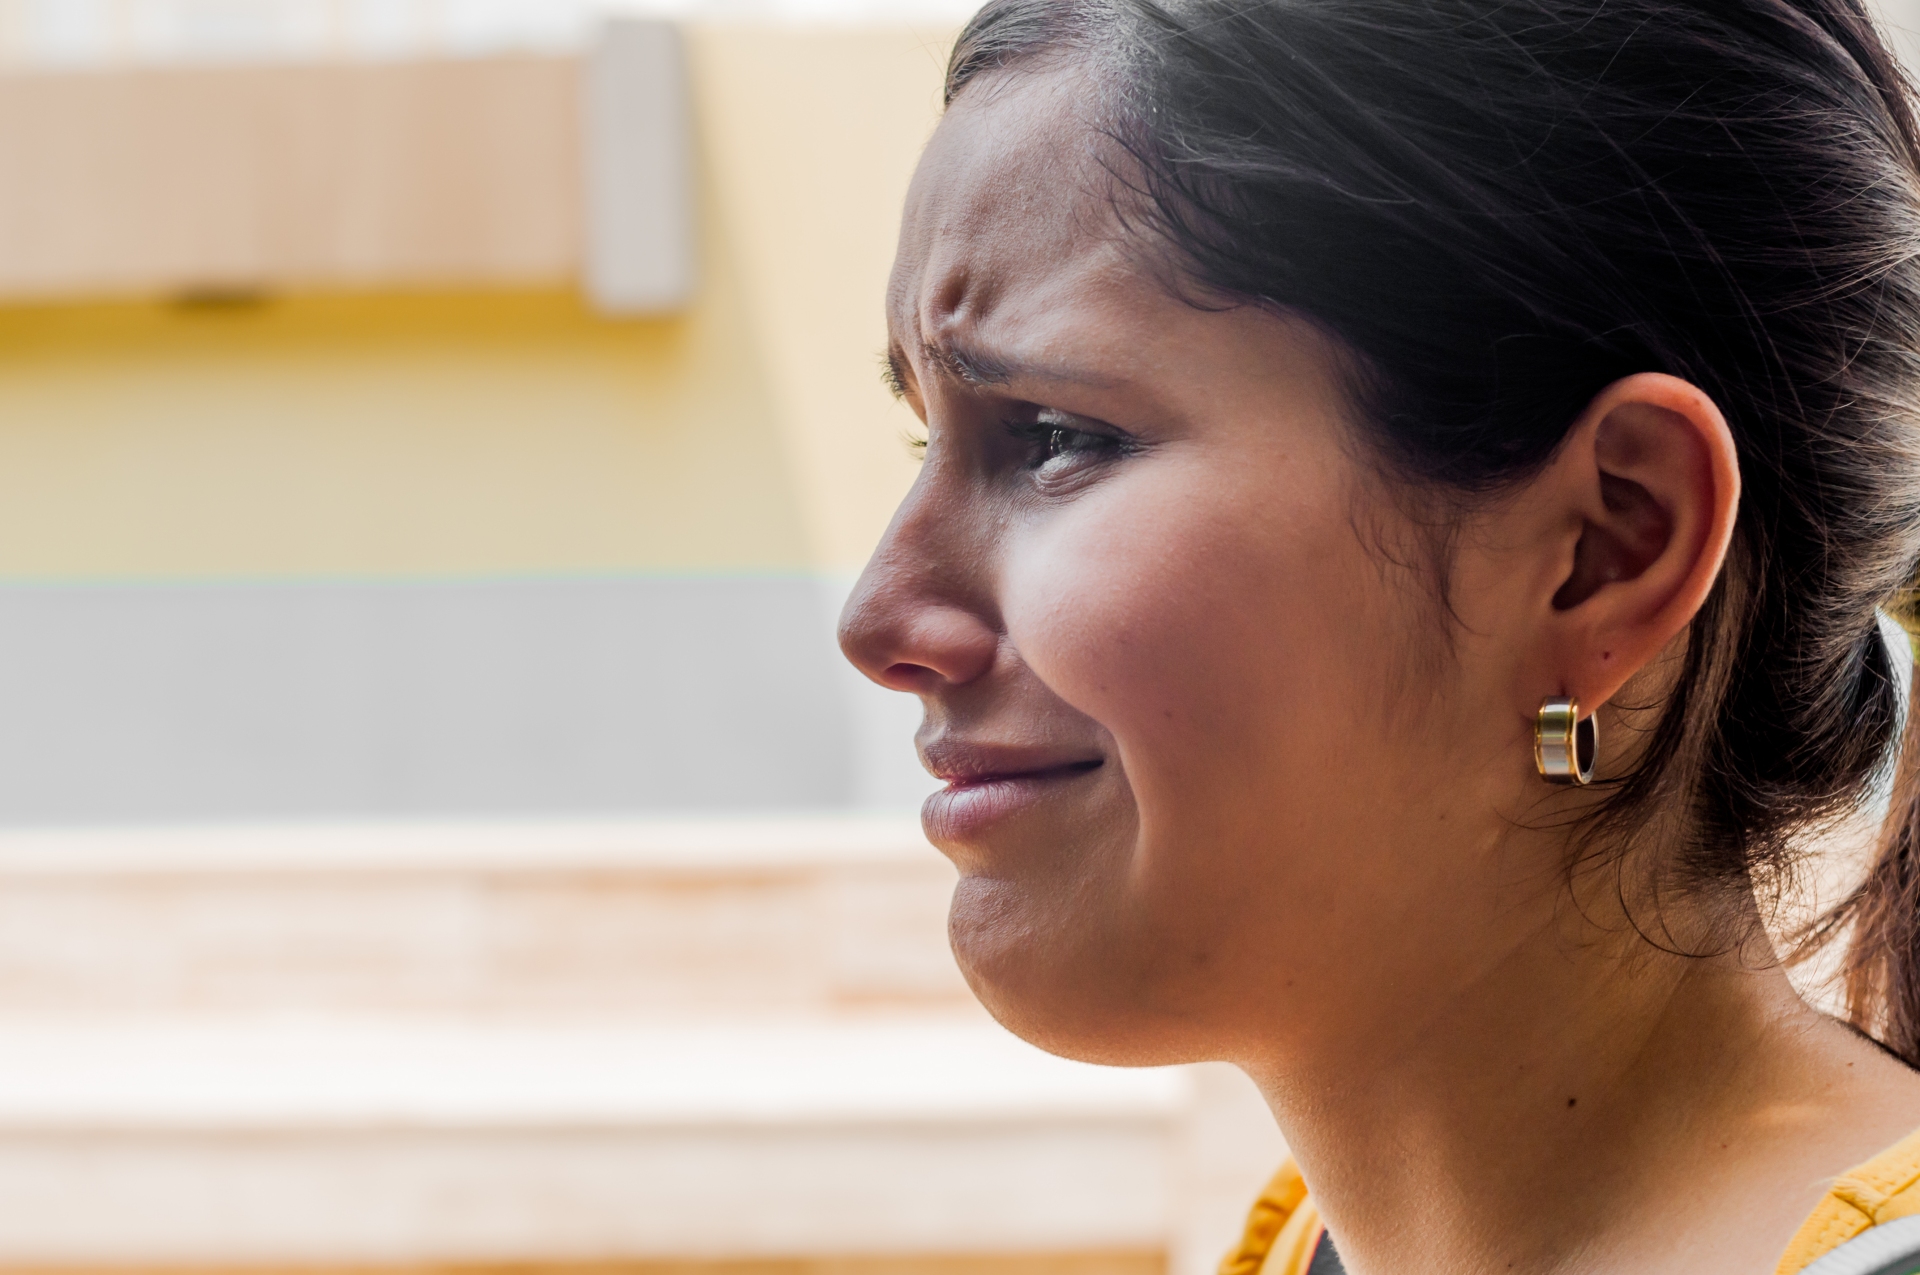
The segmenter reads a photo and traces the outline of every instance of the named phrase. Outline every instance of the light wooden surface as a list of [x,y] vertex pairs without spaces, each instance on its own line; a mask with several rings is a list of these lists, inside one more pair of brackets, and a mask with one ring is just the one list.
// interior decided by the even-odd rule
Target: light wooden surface
[[57,1267],[86,1274],[271,1275],[289,1267],[382,1275],[538,1272],[621,1275],[1155,1275],[1211,1272],[1282,1151],[1257,1092],[1230,1067],[1112,1070],[1046,1056],[994,1026],[971,1000],[946,948],[944,912],[954,873],[908,822],[816,817],[778,821],[81,830],[0,836],[0,1275]]
[[282,1267],[173,1266],[105,1267],[29,1267],[0,1264],[0,1275],[1164,1275],[1168,1266],[1163,1254],[1152,1251],[1114,1251],[1029,1254],[865,1256],[758,1260],[553,1262],[384,1266],[305,1265]]
[[502,284],[567,280],[578,268],[582,223],[577,59],[554,56],[410,63],[345,63],[0,75],[0,298],[134,293],[221,294],[299,285]]

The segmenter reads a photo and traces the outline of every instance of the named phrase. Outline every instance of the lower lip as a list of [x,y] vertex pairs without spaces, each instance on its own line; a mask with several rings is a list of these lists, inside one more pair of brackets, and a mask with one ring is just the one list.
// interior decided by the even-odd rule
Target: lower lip
[[952,784],[927,798],[922,809],[922,826],[933,843],[970,841],[988,830],[992,825],[1020,814],[1058,794],[1063,787],[1092,773],[1090,768],[1075,768],[1056,772],[996,778],[964,784]]

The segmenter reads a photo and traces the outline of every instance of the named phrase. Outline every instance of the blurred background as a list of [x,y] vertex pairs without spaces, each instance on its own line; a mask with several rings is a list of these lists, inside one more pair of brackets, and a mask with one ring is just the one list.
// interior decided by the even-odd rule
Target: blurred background
[[971,1001],[944,941],[951,870],[918,834],[913,702],[866,685],[836,655],[836,610],[912,475],[908,415],[880,386],[881,296],[908,174],[936,118],[944,56],[971,0],[699,0],[625,7],[572,0],[0,0],[0,1272],[532,1270],[737,1275],[1197,1275],[1214,1267],[1283,1149],[1253,1089],[1232,1069],[1102,1070],[1047,1057],[998,1030]]
[[881,298],[908,174],[937,116],[941,70],[966,1],[724,0],[624,9],[569,0],[0,0],[0,1270],[536,1270],[1132,1275],[1210,1270],[1282,1152],[1257,1095],[1229,1069],[1105,1070],[1052,1059],[1002,1033],[973,1004],[944,942],[951,870],[918,834],[913,702],[866,685],[836,654],[834,614],[912,474],[907,414],[880,386]]

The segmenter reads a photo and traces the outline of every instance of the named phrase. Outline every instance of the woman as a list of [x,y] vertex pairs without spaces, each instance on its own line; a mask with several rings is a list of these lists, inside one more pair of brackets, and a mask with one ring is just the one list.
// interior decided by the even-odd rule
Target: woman
[[924,466],[842,617],[843,648],[872,679],[923,699],[922,759],[947,786],[926,803],[927,834],[960,867],[951,938],[974,989],[1003,1024],[1053,1052],[1111,1064],[1230,1059],[1259,1081],[1300,1168],[1277,1179],[1229,1270],[1392,1272],[1795,1272],[1855,1234],[1920,1210],[1920,785],[1908,781],[1858,887],[1808,940],[1843,952],[1847,1021],[1814,1010],[1789,985],[1767,927],[1800,883],[1844,871],[1837,832],[1883,796],[1901,735],[1909,651],[1881,622],[1920,567],[1920,154],[1907,89],[1858,0],[994,0],[964,31],[949,67],[947,112],[912,183],[889,300],[891,379],[927,426]]

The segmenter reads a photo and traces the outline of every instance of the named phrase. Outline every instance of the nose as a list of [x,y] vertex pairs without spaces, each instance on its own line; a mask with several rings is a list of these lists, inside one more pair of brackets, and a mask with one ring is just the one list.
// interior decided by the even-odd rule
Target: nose
[[929,491],[924,471],[864,570],[841,614],[838,635],[842,652],[866,676],[882,686],[925,696],[974,681],[991,669],[1000,640],[978,552],[970,547],[951,509],[944,512]]

